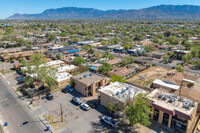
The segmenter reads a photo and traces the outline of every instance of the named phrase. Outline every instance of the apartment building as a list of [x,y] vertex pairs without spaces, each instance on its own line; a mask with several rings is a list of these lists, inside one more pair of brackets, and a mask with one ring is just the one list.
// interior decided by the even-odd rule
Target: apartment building
[[97,92],[97,91],[101,86],[105,86],[109,84],[110,83],[110,79],[107,77],[106,76],[95,73],[88,72],[84,72],[84,73],[79,74],[72,77],[71,76],[71,80],[75,83],[74,89],[78,92],[82,94],[87,97],[90,96],[95,96]]
[[159,122],[158,123],[165,125],[173,130],[179,130],[184,132],[188,132],[193,128],[192,126],[194,122],[195,124],[196,119],[198,104],[197,102],[184,98],[179,96],[162,90],[156,89],[146,96],[149,101],[151,101],[152,111],[151,119],[152,119]]

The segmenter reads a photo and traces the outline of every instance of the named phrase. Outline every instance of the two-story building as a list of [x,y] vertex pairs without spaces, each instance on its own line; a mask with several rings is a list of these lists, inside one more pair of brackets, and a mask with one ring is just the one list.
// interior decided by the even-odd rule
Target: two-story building
[[74,83],[75,84],[74,89],[78,92],[82,94],[87,97],[88,96],[95,96],[97,91],[101,86],[105,86],[109,84],[110,83],[110,79],[107,77],[103,75],[95,73],[88,72],[84,72],[84,73],[79,74],[72,77],[71,78],[71,79]]

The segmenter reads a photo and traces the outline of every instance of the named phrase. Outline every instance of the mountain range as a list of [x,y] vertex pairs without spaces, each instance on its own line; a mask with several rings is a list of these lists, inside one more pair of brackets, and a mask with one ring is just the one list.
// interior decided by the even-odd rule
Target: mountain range
[[70,7],[66,7],[54,9],[48,9],[41,13],[35,14],[20,14],[18,13],[11,16],[6,19],[12,20],[29,19],[27,20],[34,19],[178,19],[195,20],[199,20],[200,18],[200,6],[188,5],[158,5],[160,6],[155,6],[147,8],[135,10],[136,9],[126,10],[121,10],[123,9],[117,10],[107,10],[105,11],[92,8],[84,8]]

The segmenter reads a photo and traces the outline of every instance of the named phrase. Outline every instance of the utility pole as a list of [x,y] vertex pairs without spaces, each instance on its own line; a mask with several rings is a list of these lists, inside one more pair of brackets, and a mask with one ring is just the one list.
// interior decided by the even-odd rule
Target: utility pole
[[62,104],[60,103],[61,116],[61,122],[63,122],[63,113],[62,108]]
[[183,85],[183,81],[182,79],[181,84],[179,91],[179,97],[181,94],[181,90]]

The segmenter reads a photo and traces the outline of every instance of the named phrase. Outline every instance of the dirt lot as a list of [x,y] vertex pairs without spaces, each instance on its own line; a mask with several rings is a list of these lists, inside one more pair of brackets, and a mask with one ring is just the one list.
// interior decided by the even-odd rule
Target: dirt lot
[[132,78],[127,80],[128,82],[139,85],[145,87],[149,87],[152,82],[156,79],[160,79],[161,78],[168,73],[171,72],[175,71],[175,70],[163,68],[161,67],[152,67],[139,73]]

